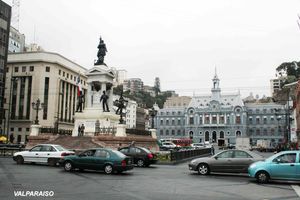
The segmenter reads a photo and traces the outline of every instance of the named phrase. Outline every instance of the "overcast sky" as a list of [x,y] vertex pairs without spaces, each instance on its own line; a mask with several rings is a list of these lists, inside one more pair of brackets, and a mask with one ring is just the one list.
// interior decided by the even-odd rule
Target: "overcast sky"
[[[174,90],[181,95],[209,94],[216,66],[220,81],[220,86],[223,92],[229,93],[241,91],[243,97],[247,96],[251,91],[255,94],[263,94],[270,95],[270,79],[275,77],[275,70],[282,62],[299,60],[300,46],[300,30],[297,24],[297,15],[300,11],[300,0],[205,0],[111,0],[107,1],[93,0],[21,0],[19,30],[26,35],[26,43],[36,42],[48,51],[59,53],[68,58],[89,69],[93,67],[93,63],[96,58],[98,41],[100,34],[106,44],[108,51],[104,61],[108,66],[127,70],[129,78],[141,78],[146,85],[153,85],[155,77],[160,77],[162,90]],[[3,0],[11,5],[12,0]]]

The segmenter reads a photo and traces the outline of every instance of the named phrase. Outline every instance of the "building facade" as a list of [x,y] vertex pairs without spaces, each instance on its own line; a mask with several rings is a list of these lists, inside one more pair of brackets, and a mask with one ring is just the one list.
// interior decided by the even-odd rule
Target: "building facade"
[[252,144],[256,144],[257,140],[270,140],[274,144],[283,142],[284,138],[284,134],[286,134],[287,128],[287,117],[286,112],[285,105],[283,105],[272,103],[246,103],[245,105],[247,109],[247,132],[249,137]]
[[74,122],[74,114],[76,110],[77,102],[77,79],[79,75],[83,91],[87,90],[86,77],[83,73],[87,70],[79,65],[56,53],[44,52],[25,52],[23,53],[14,53],[8,55],[7,74],[5,96],[6,121],[2,123],[2,127],[9,135],[12,134],[17,138],[17,142],[25,142],[30,131],[30,127],[36,117],[36,112],[32,107],[32,103],[39,99],[43,104],[43,109],[38,112],[38,117],[40,124],[44,127],[49,127],[66,130],[73,130]]
[[9,39],[9,50],[8,48],[9,53],[17,53],[24,52],[25,50],[25,35],[19,32],[18,30],[11,26],[10,28]]
[[[9,43],[9,33],[10,29],[11,13],[11,7],[2,1],[0,0],[0,123],[4,118],[4,95],[5,85],[6,73],[5,68],[7,64],[7,59]],[[4,132],[2,128],[0,130],[0,134],[4,134]]]
[[283,141],[284,134],[287,134],[286,129],[287,125],[286,116],[286,110],[284,105],[272,103],[244,103],[239,92],[235,94],[221,94],[221,90],[219,86],[220,79],[215,75],[213,79],[213,85],[210,95],[193,96],[190,101],[187,97],[170,98],[166,101],[163,109],[159,110],[156,121],[157,134],[159,138],[189,138],[196,142],[202,142],[207,141],[216,143],[220,146],[236,142],[236,137],[249,137],[252,144],[256,144],[259,139],[269,140],[275,144]]
[[138,91],[142,91],[143,89],[143,81],[139,78],[130,78],[132,79],[128,79],[124,81],[123,90],[125,91],[130,90],[131,93],[138,92]]

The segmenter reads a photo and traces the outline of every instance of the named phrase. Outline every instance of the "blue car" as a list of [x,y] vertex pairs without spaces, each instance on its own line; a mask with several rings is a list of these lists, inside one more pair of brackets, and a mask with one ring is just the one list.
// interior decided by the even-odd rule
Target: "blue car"
[[299,157],[300,151],[285,151],[278,153],[270,157],[264,161],[259,161],[254,163],[250,165],[248,169],[248,173],[250,177],[256,178],[257,182],[260,183],[266,183],[271,179],[294,180],[300,180],[300,161]]

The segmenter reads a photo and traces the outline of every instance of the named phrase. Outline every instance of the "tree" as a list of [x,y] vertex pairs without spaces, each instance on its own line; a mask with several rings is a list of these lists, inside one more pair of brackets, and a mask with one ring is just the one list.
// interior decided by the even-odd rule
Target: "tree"
[[281,65],[276,68],[277,73],[280,79],[283,79],[283,84],[286,84],[291,83],[295,81],[297,81],[300,76],[300,70],[299,65],[300,67],[300,62],[296,62],[294,61],[292,62],[285,62],[281,64]]

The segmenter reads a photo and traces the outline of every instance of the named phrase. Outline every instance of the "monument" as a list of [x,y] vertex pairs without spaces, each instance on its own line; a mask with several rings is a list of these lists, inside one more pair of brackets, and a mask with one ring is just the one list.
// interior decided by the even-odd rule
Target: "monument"
[[78,101],[78,103],[85,103],[84,109],[80,112],[76,112],[74,116],[75,121],[72,136],[78,136],[78,127],[84,125],[85,129],[83,135],[84,136],[95,136],[95,134],[101,134],[101,130],[108,134],[115,133],[117,129],[118,124],[119,116],[113,112],[113,80],[115,76],[113,70],[108,67],[104,62],[104,58],[107,51],[106,46],[104,42],[100,36],[100,41],[98,47],[98,52],[97,54],[98,60],[94,63],[94,67],[86,72],[88,89],[87,88],[86,101]]

